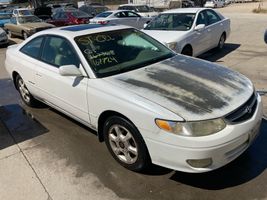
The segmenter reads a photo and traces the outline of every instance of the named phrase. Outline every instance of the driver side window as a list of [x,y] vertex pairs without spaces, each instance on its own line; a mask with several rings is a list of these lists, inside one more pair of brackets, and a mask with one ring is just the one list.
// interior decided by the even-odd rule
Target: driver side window
[[13,24],[17,24],[16,18],[14,17],[13,16],[10,20],[11,23]]
[[200,12],[197,19],[196,25],[203,24],[207,25],[207,22],[204,12]]
[[78,57],[70,43],[64,38],[53,36],[48,36],[46,39],[41,57],[43,61],[56,67],[59,67],[63,65],[74,65],[78,68],[79,67],[80,61]]

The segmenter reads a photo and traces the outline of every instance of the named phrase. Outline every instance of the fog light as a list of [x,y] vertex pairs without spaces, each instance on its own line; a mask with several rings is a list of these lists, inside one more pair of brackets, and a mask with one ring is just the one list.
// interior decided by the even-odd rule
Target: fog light
[[211,158],[208,158],[204,159],[190,159],[186,161],[191,167],[198,168],[204,168],[208,167],[212,164],[212,160]]

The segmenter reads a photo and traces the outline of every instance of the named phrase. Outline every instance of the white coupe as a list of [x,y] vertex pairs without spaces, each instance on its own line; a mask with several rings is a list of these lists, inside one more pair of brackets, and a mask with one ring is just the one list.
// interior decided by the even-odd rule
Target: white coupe
[[224,17],[218,12],[214,10],[210,9],[202,8],[184,8],[180,9],[170,10],[162,13],[154,19],[145,27],[143,31],[147,34],[153,37],[178,53],[193,56],[197,56],[213,48],[218,47],[218,49],[222,49],[226,40],[230,33],[230,20]]
[[25,103],[30,106],[35,106],[40,100],[86,125],[96,130],[100,141],[104,141],[113,157],[123,166],[131,170],[139,171],[144,169],[152,163],[173,169],[188,172],[204,172],[216,169],[228,163],[239,156],[251,145],[258,133],[262,117],[262,105],[260,96],[255,91],[252,82],[243,75],[224,67],[194,58],[176,54],[156,40],[136,29],[126,26],[87,25],[82,25],[57,28],[43,31],[35,34],[21,44],[10,46],[6,53],[5,65],[8,72]]

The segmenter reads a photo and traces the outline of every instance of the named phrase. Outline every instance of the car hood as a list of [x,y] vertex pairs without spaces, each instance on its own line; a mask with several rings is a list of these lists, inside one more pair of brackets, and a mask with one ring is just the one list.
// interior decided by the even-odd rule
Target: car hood
[[29,29],[36,28],[51,27],[51,28],[55,26],[54,25],[47,23],[43,22],[40,22],[36,23],[26,23],[21,25],[24,26],[24,27]]
[[145,33],[164,44],[176,41],[183,37],[184,36],[189,32],[187,31],[172,31],[156,30],[141,30]]
[[188,121],[193,121],[210,119],[222,117],[236,109],[249,99],[254,90],[251,81],[242,75],[225,67],[205,61],[180,55],[178,55],[171,58],[143,68],[114,76],[104,78],[110,83],[116,86],[132,92],[161,106],[178,115]]

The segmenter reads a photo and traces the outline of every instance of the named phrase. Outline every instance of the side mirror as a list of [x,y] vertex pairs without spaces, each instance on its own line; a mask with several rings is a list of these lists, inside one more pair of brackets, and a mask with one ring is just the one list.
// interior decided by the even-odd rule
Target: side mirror
[[197,25],[194,29],[196,31],[200,31],[204,29],[205,28],[205,24],[201,24]]
[[64,66],[60,66],[59,69],[59,74],[62,76],[74,76],[79,77],[83,76],[82,72],[74,65],[62,65]]
[[143,28],[146,28],[149,22],[146,22],[143,26]]

